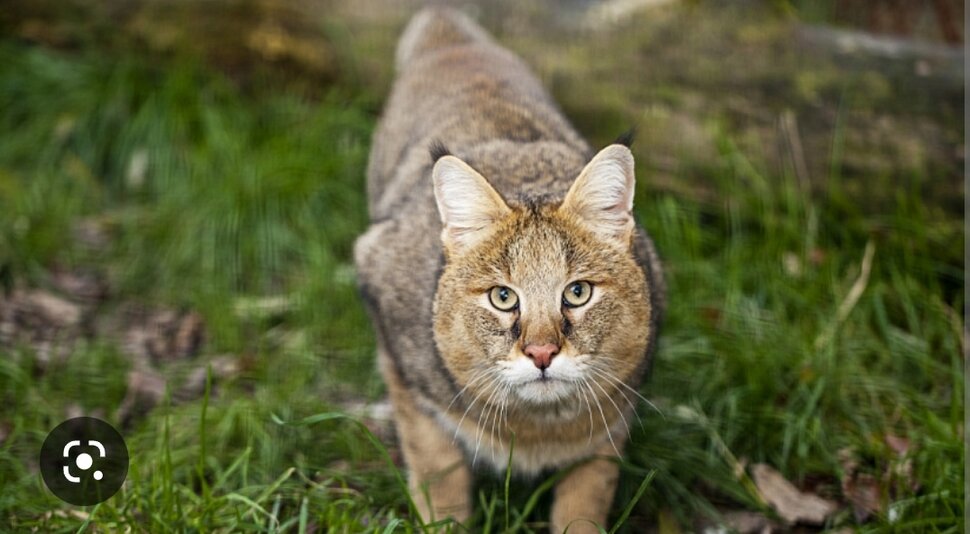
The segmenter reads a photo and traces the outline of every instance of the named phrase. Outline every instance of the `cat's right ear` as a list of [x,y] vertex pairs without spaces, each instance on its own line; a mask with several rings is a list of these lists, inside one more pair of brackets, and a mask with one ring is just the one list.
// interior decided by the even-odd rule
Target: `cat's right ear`
[[634,221],[632,212],[635,184],[634,161],[632,154],[628,147],[620,144],[613,144],[600,151],[586,166],[574,182],[567,193],[560,209],[577,215],[584,221],[587,228],[604,238],[628,245],[634,228]]
[[487,236],[492,225],[512,212],[502,198],[483,176],[457,157],[450,155],[445,155],[437,159],[432,172],[435,198],[443,226],[442,240],[447,250],[461,250],[475,245]]

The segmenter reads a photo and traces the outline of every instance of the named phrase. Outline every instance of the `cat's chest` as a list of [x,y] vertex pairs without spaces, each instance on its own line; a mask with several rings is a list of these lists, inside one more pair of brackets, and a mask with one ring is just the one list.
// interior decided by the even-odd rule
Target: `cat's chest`
[[479,406],[445,412],[437,411],[436,419],[449,436],[462,446],[470,462],[477,465],[487,466],[499,472],[507,469],[511,453],[512,466],[515,472],[529,476],[538,474],[548,469],[554,469],[591,455],[624,433],[620,417],[606,415],[603,419],[594,406],[576,403],[551,408],[545,413],[535,413],[527,416],[498,406]]

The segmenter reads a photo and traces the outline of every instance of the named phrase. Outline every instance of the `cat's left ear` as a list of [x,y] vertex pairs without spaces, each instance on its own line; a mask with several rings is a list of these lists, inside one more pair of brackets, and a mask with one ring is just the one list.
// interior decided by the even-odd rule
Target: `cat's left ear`
[[487,181],[484,177],[460,159],[451,155],[444,155],[437,160],[432,170],[435,198],[443,225],[442,240],[447,249],[458,250],[476,245],[489,235],[493,224],[510,214],[511,210],[499,194]]
[[570,188],[559,210],[568,211],[578,216],[590,230],[604,238],[617,241],[628,246],[634,226],[632,210],[635,185],[634,160],[631,152],[628,147],[618,144],[613,144],[600,151],[585,167]]

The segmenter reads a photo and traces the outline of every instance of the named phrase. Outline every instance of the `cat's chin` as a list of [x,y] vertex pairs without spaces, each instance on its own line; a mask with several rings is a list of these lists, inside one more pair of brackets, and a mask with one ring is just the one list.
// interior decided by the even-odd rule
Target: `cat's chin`
[[524,383],[518,384],[514,389],[515,395],[524,402],[535,405],[553,405],[575,397],[576,391],[576,385],[569,381],[557,378],[547,377],[535,379]]

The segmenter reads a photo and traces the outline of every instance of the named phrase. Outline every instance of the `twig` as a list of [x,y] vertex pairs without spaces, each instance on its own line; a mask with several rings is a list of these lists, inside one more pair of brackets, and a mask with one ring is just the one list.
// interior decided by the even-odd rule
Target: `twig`
[[815,347],[817,351],[830,342],[836,330],[847,318],[856,305],[858,301],[868,284],[875,248],[874,243],[870,240],[866,245],[859,276],[844,299],[838,307],[836,318],[827,330],[818,336],[815,341]]
[[796,114],[791,110],[786,110],[781,116],[781,124],[788,142],[791,157],[796,177],[800,190],[804,193],[810,190],[811,180],[798,127]]

